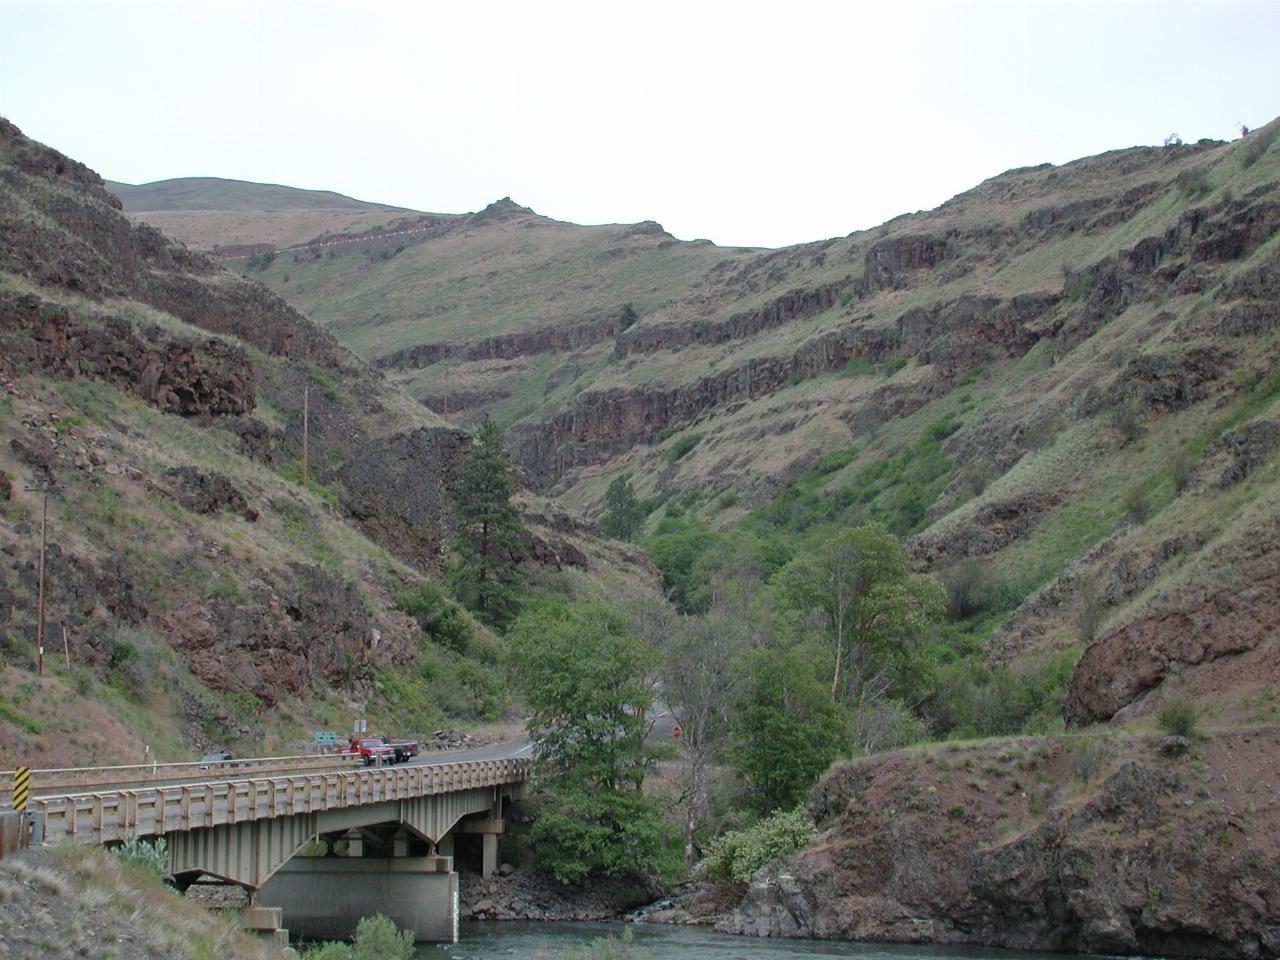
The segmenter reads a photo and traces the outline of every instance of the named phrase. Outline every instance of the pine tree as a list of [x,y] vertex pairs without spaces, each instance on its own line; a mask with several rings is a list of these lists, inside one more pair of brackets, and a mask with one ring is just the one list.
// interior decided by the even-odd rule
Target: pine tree
[[491,624],[503,625],[516,614],[518,574],[512,552],[517,548],[523,528],[518,510],[509,502],[517,486],[511,464],[503,448],[501,429],[487,416],[477,431],[475,444],[462,464],[455,493],[453,511],[459,526],[452,544],[455,559],[448,579],[456,596],[482,619]]
[[629,478],[619,477],[610,484],[604,498],[606,512],[602,525],[605,532],[612,537],[628,541],[641,529],[645,516]]

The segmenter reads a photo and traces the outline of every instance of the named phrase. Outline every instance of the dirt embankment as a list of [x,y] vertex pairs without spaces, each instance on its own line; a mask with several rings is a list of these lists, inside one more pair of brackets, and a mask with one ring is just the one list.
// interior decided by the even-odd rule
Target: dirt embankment
[[1280,907],[1273,896],[1280,879],[1280,777],[1274,761],[1280,746],[1280,728],[1272,726],[1216,734],[1208,740],[1153,737],[1085,736],[944,745],[875,757],[845,765],[826,777],[812,793],[809,808],[823,832],[813,846],[758,871],[723,930],[740,934],[925,943],[966,943],[1028,949],[1208,957],[1265,957],[1280,950]]

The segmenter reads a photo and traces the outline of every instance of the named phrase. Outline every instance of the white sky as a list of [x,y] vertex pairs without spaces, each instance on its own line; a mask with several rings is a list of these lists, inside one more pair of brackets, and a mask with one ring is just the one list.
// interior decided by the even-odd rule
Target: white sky
[[1005,169],[1161,140],[1166,136],[1234,138],[1238,120],[1255,127],[1280,114],[1280,1],[940,2],[663,2],[609,3],[356,0],[112,2],[0,0],[0,111],[28,134],[127,183],[203,174],[334,190],[364,199],[441,212],[473,211],[504,195],[555,218],[587,223],[657,219],[678,237],[771,246],[841,235],[944,200]]

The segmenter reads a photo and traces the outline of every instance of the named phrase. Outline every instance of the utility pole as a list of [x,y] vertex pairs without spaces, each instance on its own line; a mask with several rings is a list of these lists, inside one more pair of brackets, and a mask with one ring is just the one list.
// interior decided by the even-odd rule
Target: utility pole
[[304,385],[304,410],[303,439],[302,474],[304,488],[309,487],[309,385]]
[[444,373],[444,410],[443,417],[448,420],[449,412],[449,369],[446,362]]
[[38,612],[36,654],[37,674],[42,677],[43,671],[45,629],[45,580],[47,541],[47,511],[48,495],[53,486],[51,480],[47,477],[39,486],[23,488],[29,492],[38,492],[42,494],[42,516],[38,576]]

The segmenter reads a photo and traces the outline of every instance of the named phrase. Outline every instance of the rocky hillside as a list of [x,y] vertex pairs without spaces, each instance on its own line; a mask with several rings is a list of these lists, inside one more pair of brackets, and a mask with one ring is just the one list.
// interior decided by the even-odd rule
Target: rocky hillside
[[1273,894],[1278,885],[1274,756],[1280,748],[1280,729],[1270,726],[1194,744],[1180,738],[1093,736],[939,745],[846,765],[823,780],[808,804],[822,832],[816,844],[757,873],[736,912],[720,924],[720,929],[757,935],[958,944],[977,943],[1024,949],[1161,956],[1268,957],[1280,951]]
[[[185,757],[217,743],[242,753],[297,749],[312,728],[345,728],[355,704],[368,702],[376,718],[391,726],[404,720],[384,694],[383,677],[401,678],[396,695],[414,694],[415,721],[479,717],[495,711],[493,668],[425,642],[416,622],[395,609],[395,594],[439,572],[452,479],[468,437],[409,400],[278,297],[126,216],[95,173],[0,122],[0,549],[7,557],[0,569],[0,752],[11,762],[61,763],[139,760],[145,743],[160,757]],[[534,532],[519,549],[529,565],[574,568],[611,581],[650,576],[627,549],[601,542],[590,527],[534,498],[526,506]],[[42,497],[36,489],[50,482],[46,671],[41,679],[32,674]],[[304,392],[309,400],[309,484],[301,473]]]
[[1276,353],[1280,155],[1275,122],[1241,140],[1120,150],[1057,167],[1046,165],[1003,173],[938,208],[845,237],[774,251],[729,250],[671,239],[658,225],[580,227],[554,222],[505,200],[396,249],[297,253],[280,257],[260,276],[431,407],[467,419],[488,411],[515,425],[510,438],[533,483],[574,509],[597,510],[610,479],[628,474],[651,503],[678,502],[683,520],[729,530],[758,508],[783,527],[877,516],[908,537],[918,565],[944,574],[964,562],[1000,594],[1007,614],[983,633],[993,663],[1031,663],[1096,636],[1073,679],[1064,711],[1072,723],[1131,717],[1176,691],[1215,699],[1224,719],[1246,716],[1256,685],[1280,680],[1260,645],[1277,613],[1264,584],[1275,576]]

